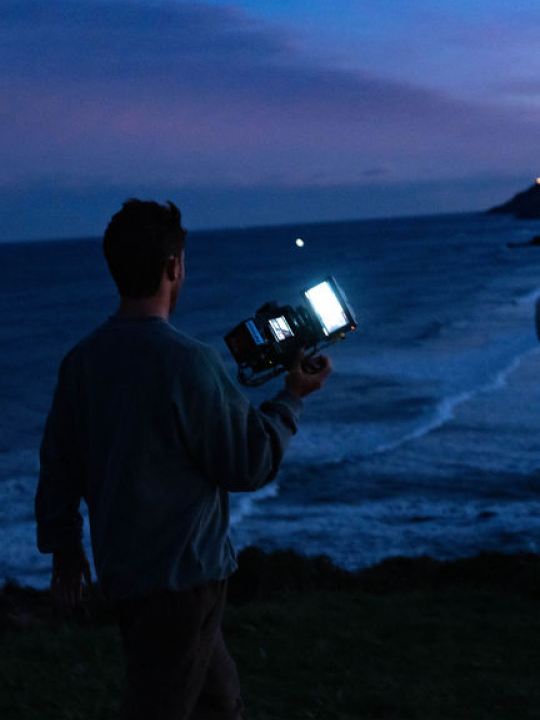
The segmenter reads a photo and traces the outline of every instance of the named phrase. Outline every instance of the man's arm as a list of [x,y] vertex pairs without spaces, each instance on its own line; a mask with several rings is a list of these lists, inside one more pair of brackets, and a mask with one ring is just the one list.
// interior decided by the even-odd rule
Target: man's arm
[[35,500],[35,508],[37,524],[37,545],[41,553],[48,553],[80,546],[82,541],[82,519],[79,509],[82,492],[77,443],[75,435],[67,375],[67,361],[64,359],[60,368],[52,404],[46,422],[40,450],[40,468],[38,485]]
[[53,574],[51,586],[54,597],[67,609],[74,609],[78,604],[82,592],[81,577],[90,585],[90,570],[82,545],[82,517],[79,511],[82,489],[81,467],[67,376],[67,358],[60,368],[52,405],[47,418],[40,450],[40,470],[35,502],[35,510],[37,525],[37,545],[41,553],[53,553]]
[[[175,405],[178,429],[194,461],[212,481],[230,491],[255,491],[274,479],[292,435],[296,433],[298,419],[302,410],[301,393],[294,392],[294,388],[289,385],[270,400],[263,402],[258,409],[252,405],[234,384],[216,352],[210,348],[200,349],[190,377],[189,389]],[[189,384],[184,382],[183,389]]]

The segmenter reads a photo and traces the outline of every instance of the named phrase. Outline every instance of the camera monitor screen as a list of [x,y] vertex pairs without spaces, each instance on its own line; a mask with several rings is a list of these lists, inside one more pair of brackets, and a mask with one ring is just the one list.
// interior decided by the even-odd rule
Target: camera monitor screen
[[253,319],[249,319],[245,324],[248,330],[256,345],[265,345],[265,340],[261,335]]
[[327,336],[341,328],[349,325],[349,320],[341,303],[330,283],[326,280],[305,291],[305,295],[321,323],[324,332]]
[[280,317],[269,319],[269,325],[273,335],[278,342],[282,341],[289,337],[293,337],[294,334],[289,324],[284,316],[280,316]]

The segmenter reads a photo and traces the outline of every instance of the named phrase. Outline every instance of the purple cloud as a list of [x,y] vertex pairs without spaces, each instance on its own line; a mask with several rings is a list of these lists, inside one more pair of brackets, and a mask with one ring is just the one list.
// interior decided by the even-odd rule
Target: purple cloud
[[3,89],[0,111],[0,146],[4,160],[0,172],[0,185],[46,180],[75,188],[101,181],[120,184],[141,177],[146,182],[207,186],[318,185],[368,181],[371,168],[387,167],[389,179],[401,180],[440,177],[463,177],[469,170],[505,172],[509,164],[528,167],[529,145],[535,134],[535,124],[495,107],[475,106],[411,84],[389,80],[368,73],[331,69],[305,60],[284,28],[263,24],[234,7],[174,2],[151,4],[121,0],[102,2],[55,0],[7,0],[0,8],[1,85]]

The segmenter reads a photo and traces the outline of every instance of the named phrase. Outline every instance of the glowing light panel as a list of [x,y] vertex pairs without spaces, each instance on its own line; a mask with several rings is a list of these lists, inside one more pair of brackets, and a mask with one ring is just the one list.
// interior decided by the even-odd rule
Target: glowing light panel
[[339,329],[347,325],[349,321],[338,298],[330,285],[327,281],[324,281],[306,291],[306,296],[320,320],[323,328],[324,335],[329,335]]

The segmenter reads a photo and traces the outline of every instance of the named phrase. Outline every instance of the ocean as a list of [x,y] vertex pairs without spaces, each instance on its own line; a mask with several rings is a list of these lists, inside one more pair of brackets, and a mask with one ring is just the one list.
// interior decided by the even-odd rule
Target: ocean
[[[309,555],[325,554],[342,567],[355,570],[389,557],[429,555],[443,560],[471,555],[481,551],[540,552],[540,351],[534,327],[534,303],[540,295],[540,247],[507,248],[507,242],[525,242],[540,231],[540,222],[477,214],[251,228],[190,233],[186,250],[186,279],[172,324],[218,349],[232,375],[236,372],[222,335],[268,300],[300,305],[300,289],[332,273],[344,289],[356,313],[359,329],[328,350],[335,370],[323,389],[307,398],[298,433],[291,442],[276,481],[258,493],[232,495],[232,537],[238,549],[252,543],[268,550],[288,547]],[[33,502],[37,479],[39,445],[61,358],[76,342],[115,311],[118,300],[101,253],[100,238],[1,244],[0,329],[0,577],[43,588],[49,581],[50,557],[40,555],[35,546]],[[242,389],[255,405],[276,392],[283,382],[282,376],[257,389]],[[304,248],[295,246],[297,236],[304,238]]]

